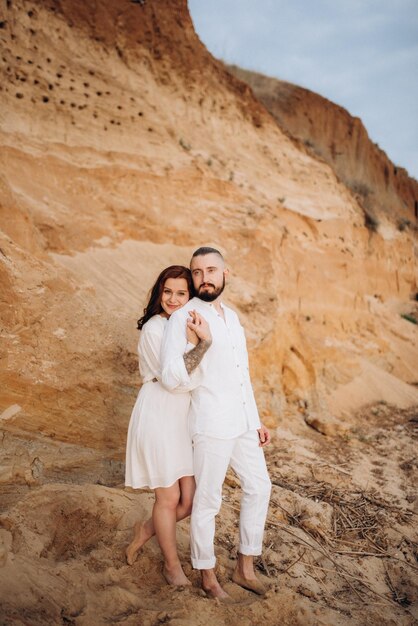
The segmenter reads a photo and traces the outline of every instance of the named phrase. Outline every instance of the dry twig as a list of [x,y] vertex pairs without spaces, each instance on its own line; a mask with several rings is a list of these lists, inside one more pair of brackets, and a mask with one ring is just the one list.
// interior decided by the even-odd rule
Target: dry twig
[[303,553],[299,555],[299,557],[293,562],[284,570],[281,571],[281,573],[285,573],[298,562],[300,561],[306,552],[306,549],[304,549]]

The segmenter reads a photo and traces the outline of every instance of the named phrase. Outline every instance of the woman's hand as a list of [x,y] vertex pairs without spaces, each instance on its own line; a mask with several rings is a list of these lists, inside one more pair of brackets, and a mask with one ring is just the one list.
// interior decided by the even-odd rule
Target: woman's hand
[[[210,344],[212,341],[212,336],[210,330],[209,324],[207,322],[196,310],[189,311],[190,318],[187,321],[187,332],[189,331],[195,334],[199,342],[200,341],[204,341]],[[187,337],[189,341],[189,333]],[[192,343],[196,343],[193,340]]]
[[199,339],[195,331],[190,328],[188,324],[186,326],[186,331],[187,341],[195,346],[199,343]]

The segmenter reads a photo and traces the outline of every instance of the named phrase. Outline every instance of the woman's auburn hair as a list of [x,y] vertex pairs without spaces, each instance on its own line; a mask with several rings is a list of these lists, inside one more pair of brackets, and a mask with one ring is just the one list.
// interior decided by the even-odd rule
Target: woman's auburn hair
[[193,284],[190,270],[187,267],[179,265],[172,265],[161,271],[150,291],[148,303],[144,309],[143,316],[137,321],[137,327],[140,331],[145,323],[153,316],[162,312],[161,300],[165,282],[170,278],[182,278],[186,279],[190,298],[193,294]]

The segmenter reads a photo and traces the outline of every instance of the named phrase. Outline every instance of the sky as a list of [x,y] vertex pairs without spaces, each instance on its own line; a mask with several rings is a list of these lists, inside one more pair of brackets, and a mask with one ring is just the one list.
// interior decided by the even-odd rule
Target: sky
[[305,87],[346,108],[350,114],[361,118],[371,139],[383,149],[394,164],[405,168],[418,180],[418,0],[188,0],[189,9],[198,36],[214,56],[232,64]]

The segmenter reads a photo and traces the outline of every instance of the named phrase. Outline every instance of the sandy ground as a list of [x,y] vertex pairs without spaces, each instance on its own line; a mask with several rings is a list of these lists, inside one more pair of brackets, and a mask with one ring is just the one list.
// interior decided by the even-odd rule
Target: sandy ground
[[53,483],[35,487],[1,515],[0,587],[1,625],[25,625],[73,624],[79,626],[114,624],[145,626],[164,624],[181,626],[226,625],[355,625],[377,624],[411,626],[418,620],[417,506],[416,497],[418,410],[396,410],[382,402],[356,413],[347,434],[331,438],[321,435],[301,421],[293,421],[291,430],[279,429],[266,453],[273,484],[263,556],[257,560],[258,574],[270,588],[263,599],[229,581],[235,564],[240,490],[234,474],[228,474],[224,490],[224,502],[217,521],[218,576],[235,603],[226,606],[206,597],[199,587],[199,574],[189,564],[188,520],[178,525],[178,539],[181,558],[193,584],[191,589],[168,587],[162,576],[162,560],[155,538],[146,544],[132,568],[125,563],[124,550],[131,537],[133,522],[150,514],[153,498],[152,493],[94,484],[84,485]]

